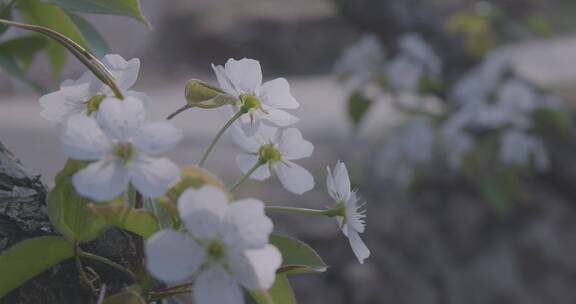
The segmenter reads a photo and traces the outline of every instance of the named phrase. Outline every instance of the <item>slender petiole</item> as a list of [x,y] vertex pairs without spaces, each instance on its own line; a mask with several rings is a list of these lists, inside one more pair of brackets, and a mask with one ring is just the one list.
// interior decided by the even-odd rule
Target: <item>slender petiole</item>
[[230,118],[230,120],[226,122],[226,123],[219,131],[215,137],[211,142],[207,149],[203,155],[201,160],[198,165],[202,167],[205,163],[209,155],[213,149],[216,144],[220,139],[226,130],[240,117],[247,112],[243,111],[245,110],[240,110]]
[[86,252],[80,250],[78,254],[80,257],[87,258],[93,260],[98,261],[109,266],[122,272],[129,276],[132,280],[136,281],[136,276],[129,270],[119,264],[116,263],[104,257],[93,254]]
[[228,188],[229,192],[232,192],[246,180],[253,172],[261,166],[265,164],[265,162],[261,160],[260,160],[242,176],[231,186]]

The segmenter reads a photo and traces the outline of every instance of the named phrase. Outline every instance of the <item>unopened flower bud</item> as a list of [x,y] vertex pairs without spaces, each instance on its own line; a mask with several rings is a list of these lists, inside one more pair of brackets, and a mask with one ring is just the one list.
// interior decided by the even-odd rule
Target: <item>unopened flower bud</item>
[[185,90],[185,96],[189,105],[193,107],[206,108],[216,108],[228,104],[238,104],[239,102],[236,98],[232,96],[227,94],[221,90],[206,83],[200,80],[195,79],[191,79],[186,83]]
[[181,172],[181,177],[180,181],[167,192],[166,195],[172,202],[176,202],[178,198],[186,189],[191,188],[195,188],[197,189],[202,187],[205,185],[211,185],[221,189],[227,193],[226,187],[225,187],[223,182],[219,179],[200,167],[192,165],[182,167]]

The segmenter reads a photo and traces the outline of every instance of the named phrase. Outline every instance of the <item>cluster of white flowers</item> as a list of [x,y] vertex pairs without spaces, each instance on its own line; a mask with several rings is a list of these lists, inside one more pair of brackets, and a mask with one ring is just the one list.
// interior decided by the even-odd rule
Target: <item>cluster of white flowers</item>
[[[383,49],[375,37],[362,39],[345,53],[338,66],[345,66],[349,62],[356,63],[369,54],[363,65],[374,63],[373,58],[379,58],[380,65],[357,72],[363,82],[350,90],[366,92],[365,96],[374,96],[372,88],[376,86],[393,96],[386,98],[374,98],[388,101],[402,113],[412,113],[390,133],[377,158],[377,172],[382,178],[393,181],[402,188],[410,184],[418,168],[431,163],[439,157],[454,170],[461,170],[464,158],[476,148],[480,134],[491,132],[498,133],[497,157],[501,164],[517,165],[543,171],[548,168],[549,162],[544,141],[533,132],[535,111],[544,109],[561,112],[563,106],[561,100],[540,90],[530,82],[517,76],[512,65],[512,52],[505,48],[491,52],[482,63],[455,83],[444,101],[421,90],[424,82],[442,83],[442,63],[429,45],[419,35],[407,34],[399,38],[397,55],[386,61]],[[382,71],[385,71],[385,81],[382,83]],[[350,73],[354,73],[355,69],[346,69]],[[367,70],[372,76],[366,76]],[[374,52],[381,52],[377,57]]]
[[286,189],[297,194],[301,194],[312,189],[314,185],[314,180],[311,174],[304,168],[291,161],[311,156],[313,149],[313,145],[302,138],[301,132],[295,128],[286,128],[298,122],[298,118],[282,110],[298,108],[299,104],[291,94],[288,82],[283,78],[278,78],[262,84],[262,74],[259,62],[251,59],[234,60],[230,58],[224,66],[213,66],[219,83],[224,91],[242,101],[241,105],[230,105],[230,113],[247,112],[235,122],[233,139],[247,153],[238,155],[237,160],[238,165],[244,173],[248,173],[253,166],[259,166],[249,177],[256,180],[264,180],[270,177],[272,172],[276,174]]
[[[180,172],[178,166],[168,159],[158,156],[174,148],[182,137],[181,131],[166,121],[146,122],[146,105],[148,98],[144,93],[126,91],[124,99],[118,99],[107,86],[88,71],[77,81],[67,80],[62,84],[59,91],[43,96],[40,100],[43,110],[41,115],[48,120],[59,124],[61,131],[60,137],[64,153],[73,160],[93,161],[88,166],[75,174],[72,180],[76,190],[80,194],[96,201],[107,201],[123,193],[130,182],[141,194],[150,197],[160,197],[180,179]],[[117,81],[119,89],[126,90],[137,81],[140,63],[138,59],[127,61],[118,55],[107,55],[103,60],[104,65],[108,68]]]
[[[71,177],[76,193],[97,202],[106,202],[126,192],[129,184],[145,197],[156,198],[161,197],[181,180],[180,168],[170,160],[159,156],[174,148],[182,138],[182,132],[167,121],[146,122],[148,98],[145,94],[128,90],[137,80],[140,62],[137,58],[127,61],[117,55],[107,55],[102,61],[114,78],[121,93],[115,92],[90,73],[86,73],[77,81],[66,80],[57,91],[40,98],[43,117],[58,124],[63,151],[70,159],[89,162]],[[184,226],[181,230],[162,229],[146,241],[146,265],[152,275],[168,284],[194,279],[193,296],[195,303],[244,303],[241,287],[252,290],[266,290],[272,286],[282,261],[282,253],[268,241],[274,225],[265,213],[265,204],[258,199],[250,198],[229,202],[229,192],[206,183],[203,187],[185,189],[177,200],[177,209]],[[291,127],[299,119],[283,110],[298,108],[299,104],[290,92],[289,84],[283,77],[262,84],[262,74],[259,62],[251,59],[230,60],[223,66],[213,66],[222,91],[238,103],[229,106],[234,141],[246,152],[238,155],[237,162],[245,177],[263,181],[275,173],[284,187],[291,192],[301,194],[314,188],[314,178],[307,170],[292,161],[311,156],[314,146],[304,139],[298,129]],[[336,202],[326,215],[335,217],[361,264],[371,253],[358,235],[364,232],[365,212],[355,193],[350,190],[350,181],[345,164],[338,162],[333,175],[328,168],[327,186],[329,194]],[[239,184],[230,187],[230,192]]]
[[461,165],[463,157],[475,147],[474,132],[483,131],[492,131],[499,132],[499,160],[505,164],[514,164],[526,167],[533,165],[535,169],[542,171],[546,170],[549,164],[546,148],[541,139],[530,130],[535,126],[533,116],[536,110],[547,109],[559,112],[563,107],[561,100],[556,97],[540,91],[527,81],[516,76],[512,65],[511,54],[506,48],[495,52],[488,56],[483,63],[456,83],[451,95],[452,101],[457,105],[457,109],[449,117],[441,127],[446,151],[450,153],[450,165],[457,170]]

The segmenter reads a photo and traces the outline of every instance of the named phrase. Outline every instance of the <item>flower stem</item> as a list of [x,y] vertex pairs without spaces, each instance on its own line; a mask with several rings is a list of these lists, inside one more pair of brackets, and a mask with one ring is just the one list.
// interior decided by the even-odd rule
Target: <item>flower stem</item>
[[232,124],[235,121],[242,115],[246,112],[244,110],[240,110],[230,118],[230,120],[226,122],[226,123],[220,130],[210,144],[204,154],[200,162],[199,161],[199,166],[203,166],[212,150],[216,144],[220,139],[224,133]]
[[117,84],[115,78],[102,62],[95,57],[92,53],[69,38],[62,34],[46,27],[16,22],[4,19],[0,19],[0,23],[5,25],[36,32],[45,36],[59,43],[75,56],[80,61],[99,79],[105,84],[110,87],[114,94],[119,99],[124,99],[124,96]]
[[173,119],[174,117],[183,112],[193,107],[187,103],[186,105],[178,109],[174,112],[168,116],[167,117],[166,119],[169,120]]
[[277,212],[286,212],[297,213],[315,215],[327,215],[327,210],[322,210],[303,208],[292,207],[280,206],[266,206],[266,210],[268,211]]
[[232,192],[241,184],[257,169],[261,166],[265,164],[266,162],[262,160],[258,160],[258,162],[254,164],[255,165],[251,168],[242,176],[231,186],[228,188],[229,192]]
[[98,261],[109,266],[122,272],[129,276],[129,277],[135,281],[136,280],[136,276],[129,270],[119,264],[116,263],[104,257],[100,256],[90,253],[79,250],[78,255],[82,257]]
[[82,282],[82,284],[90,289],[93,294],[96,294],[96,289],[90,281],[84,269],[80,259],[81,253],[82,252],[79,246],[79,242],[74,242],[74,252],[75,264],[78,271],[80,275]]
[[323,210],[304,208],[293,207],[283,206],[266,206],[266,211],[279,212],[286,212],[306,214],[315,215],[320,215],[330,217],[341,216],[345,216],[345,207],[341,205],[338,205],[332,208]]

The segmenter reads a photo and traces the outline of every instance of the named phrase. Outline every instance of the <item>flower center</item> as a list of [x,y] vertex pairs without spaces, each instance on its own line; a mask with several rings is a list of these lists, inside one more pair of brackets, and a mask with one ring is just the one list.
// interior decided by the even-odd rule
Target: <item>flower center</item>
[[135,150],[131,143],[123,142],[121,142],[115,145],[114,154],[121,159],[126,163],[131,159],[135,152]]
[[262,108],[260,100],[253,94],[243,94],[239,97],[242,102],[242,108],[241,108],[244,113],[247,113],[255,109],[260,109]]
[[98,110],[98,108],[101,103],[105,98],[105,96],[103,95],[96,95],[88,100],[86,103],[87,113],[87,115],[90,115]]
[[217,241],[212,241],[208,246],[207,250],[208,254],[212,259],[217,260],[224,258],[225,254],[225,249],[223,245]]
[[265,163],[266,162],[276,162],[281,160],[281,154],[279,150],[272,144],[267,144],[260,147],[259,152],[259,156],[261,161]]

